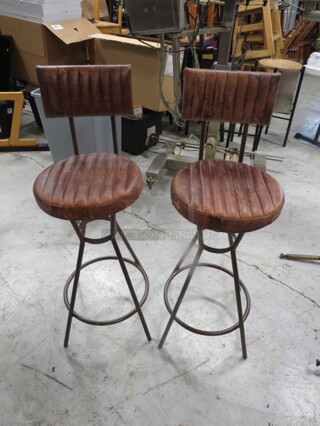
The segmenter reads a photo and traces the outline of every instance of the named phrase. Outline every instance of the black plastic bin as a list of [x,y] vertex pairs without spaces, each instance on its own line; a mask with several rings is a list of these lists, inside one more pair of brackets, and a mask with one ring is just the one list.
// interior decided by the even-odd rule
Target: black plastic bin
[[6,139],[10,137],[11,127],[13,115],[14,102],[12,101],[0,101],[0,139]]
[[0,92],[6,92],[12,90],[12,85],[10,75],[10,59],[12,46],[12,42],[13,38],[10,36],[0,35]]
[[143,117],[136,119],[130,119],[122,116],[122,150],[128,153],[135,155],[138,155],[150,147],[149,140],[151,134],[156,134],[158,137],[162,131],[161,119],[162,121],[162,112],[157,112],[146,109],[143,109]]

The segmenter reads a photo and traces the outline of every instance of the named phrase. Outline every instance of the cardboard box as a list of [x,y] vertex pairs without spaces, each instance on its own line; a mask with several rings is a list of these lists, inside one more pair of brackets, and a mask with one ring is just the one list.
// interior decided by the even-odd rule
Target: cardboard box
[[6,16],[0,16],[0,30],[3,35],[11,35],[13,38],[13,46],[11,58],[11,76],[29,83],[37,85],[36,65],[80,65],[87,64],[89,57],[93,55],[93,41],[87,37],[99,31],[87,19],[83,18],[58,22],[47,24],[40,24]]
[[[154,111],[164,111],[167,109],[161,100],[158,85],[158,77],[159,55],[157,50],[142,43],[138,40],[114,35],[102,34],[96,34],[92,36],[97,40],[95,59],[96,64],[132,64],[133,100],[134,105],[140,105]],[[172,69],[169,64],[171,63],[171,55],[167,55],[166,61],[167,63],[164,74],[161,78],[162,89],[166,100],[171,103],[174,101],[174,95]],[[148,42],[151,46],[159,47],[159,43]]]

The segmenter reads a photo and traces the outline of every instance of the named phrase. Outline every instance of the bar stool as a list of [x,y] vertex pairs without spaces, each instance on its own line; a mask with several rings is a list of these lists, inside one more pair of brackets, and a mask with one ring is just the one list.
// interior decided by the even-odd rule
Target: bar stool
[[[64,343],[64,347],[68,346],[71,324],[73,316],[84,323],[100,326],[118,323],[138,313],[147,338],[152,340],[141,309],[147,297],[149,288],[148,278],[142,266],[116,220],[116,214],[132,204],[139,196],[142,190],[142,175],[138,166],[131,160],[118,154],[115,115],[129,115],[133,113],[131,78],[131,65],[100,66],[37,66],[37,72],[45,113],[48,118],[59,117],[68,117],[75,155],[51,165],[38,176],[33,187],[35,199],[42,210],[51,216],[70,221],[80,241],[76,269],[67,280],[64,290],[64,301],[69,312]],[[81,269],[94,263],[108,260],[118,260],[134,304],[134,309],[118,318],[106,321],[99,321],[85,317],[74,310]],[[73,117],[82,117],[84,116],[111,116],[114,154],[101,153],[79,154],[76,130]],[[82,264],[85,244],[101,244],[111,241],[116,255],[97,258]],[[86,237],[86,224],[96,220],[107,220],[110,224],[110,234],[99,238]],[[141,273],[145,283],[144,295],[139,302],[137,297],[126,264],[132,265]],[[123,258],[116,238],[119,234],[133,259]],[[73,286],[70,302],[68,290],[73,281]]]
[[[280,79],[280,73],[267,73],[232,71],[222,71],[198,69],[185,69],[182,108],[182,118],[188,120],[200,120],[202,124],[199,155],[199,161],[184,167],[177,173],[172,182],[171,195],[173,205],[184,218],[197,226],[197,232],[168,279],[164,289],[164,302],[171,316],[159,344],[160,349],[163,345],[174,320],[187,330],[198,334],[212,336],[227,334],[239,328],[240,332],[243,358],[247,358],[244,324],[250,309],[250,294],[239,277],[236,255],[236,250],[245,233],[255,231],[272,223],[279,215],[284,203],[283,191],[275,179],[259,169],[242,163],[246,140],[246,135],[249,123],[266,124],[270,122]],[[219,270],[233,277],[237,306],[238,322],[230,327],[220,330],[202,330],[191,326],[176,315],[195,271],[199,267],[208,267]],[[209,120],[215,121],[244,123],[244,128],[240,151],[240,162],[227,161],[221,159],[203,160],[203,152]],[[232,272],[218,265],[199,262],[203,251],[214,253],[231,253]],[[229,245],[223,248],[214,248],[204,243],[203,230],[227,233]],[[173,279],[184,270],[189,271],[174,307],[170,306],[168,292]],[[191,264],[183,266],[185,259],[198,241],[198,249]],[[242,311],[241,292],[243,290],[247,306]]]
[[[288,122],[283,143],[283,147],[286,146],[298,99],[303,80],[305,69],[300,63],[286,59],[275,59],[267,58],[258,60],[258,68],[267,72],[271,72],[275,70],[281,72],[282,76],[274,109],[274,113],[289,115],[289,117],[285,117],[277,115],[273,115],[273,118],[284,120]],[[256,148],[258,147],[259,139],[258,139],[255,146]],[[265,131],[266,135],[268,132],[268,126]]]

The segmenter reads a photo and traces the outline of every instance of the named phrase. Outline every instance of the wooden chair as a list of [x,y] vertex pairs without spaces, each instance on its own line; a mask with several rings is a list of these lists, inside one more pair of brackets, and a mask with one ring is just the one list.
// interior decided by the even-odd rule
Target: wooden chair
[[117,20],[118,21],[114,22],[113,17],[112,1],[110,1],[109,12],[110,16],[110,20],[109,22],[105,21],[100,21],[100,13],[99,0],[94,0],[94,15],[95,25],[103,34],[112,33],[121,34],[122,32],[122,18],[123,0],[120,0],[118,8]]

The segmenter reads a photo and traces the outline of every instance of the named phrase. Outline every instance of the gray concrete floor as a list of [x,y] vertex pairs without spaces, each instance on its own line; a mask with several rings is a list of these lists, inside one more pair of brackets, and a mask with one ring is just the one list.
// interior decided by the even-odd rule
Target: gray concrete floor
[[[221,337],[204,337],[192,334],[174,324],[161,352],[157,347],[168,318],[162,295],[165,282],[195,229],[171,207],[169,187],[174,173],[166,171],[150,192],[146,185],[140,199],[117,217],[150,277],[150,293],[143,309],[153,340],[148,344],[137,315],[120,324],[109,327],[93,327],[73,320],[69,347],[65,350],[63,343],[67,315],[62,296],[64,283],[76,265],[77,239],[70,224],[46,215],[37,207],[32,194],[33,180],[52,161],[49,152],[1,153],[0,256],[1,261],[0,384],[0,425],[164,425],[172,426],[229,425],[320,425],[320,369],[315,366],[316,358],[320,358],[320,319],[319,262],[291,261],[279,258],[280,253],[304,253],[320,255],[319,148],[293,138],[297,131],[313,136],[319,121],[319,77],[306,75],[287,147],[281,147],[286,124],[283,120],[273,120],[269,134],[262,137],[259,151],[284,158],[283,162],[268,162],[268,172],[280,182],[286,195],[286,203],[280,218],[269,227],[246,235],[238,250],[240,274],[251,294],[252,306],[246,325],[248,360],[242,360],[239,331]],[[181,308],[180,317],[193,325],[209,329],[233,324],[236,314],[231,280],[211,271],[198,273]],[[132,306],[115,261],[90,267],[83,272],[76,309],[99,319],[112,317],[127,311]],[[144,173],[158,151],[156,147],[134,158]],[[90,246],[85,259],[113,253],[110,246]],[[205,254],[204,259],[229,267],[230,256]],[[40,141],[43,136],[32,122],[24,127],[23,134],[36,134]],[[139,296],[143,287],[139,274],[131,270]],[[171,287],[170,298],[174,301],[181,283],[178,278]],[[209,242],[224,244],[224,235],[208,235]],[[107,229],[104,223],[91,231],[97,236]]]

